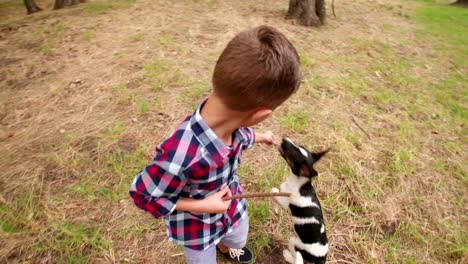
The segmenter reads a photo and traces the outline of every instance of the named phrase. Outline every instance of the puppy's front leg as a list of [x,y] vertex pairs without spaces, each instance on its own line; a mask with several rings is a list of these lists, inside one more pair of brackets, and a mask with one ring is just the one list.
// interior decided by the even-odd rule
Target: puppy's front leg
[[296,237],[291,237],[289,241],[289,244],[288,249],[283,250],[283,256],[288,263],[295,264],[303,264],[303,260],[301,254],[295,250]]
[[296,264],[296,260],[295,258],[288,249],[284,249],[283,252],[283,256],[286,262],[290,263],[291,264]]
[[[277,203],[284,209],[287,210],[289,207],[289,197],[275,196],[274,198]],[[278,188],[272,188],[270,192],[272,193],[276,193],[280,191],[279,190]]]

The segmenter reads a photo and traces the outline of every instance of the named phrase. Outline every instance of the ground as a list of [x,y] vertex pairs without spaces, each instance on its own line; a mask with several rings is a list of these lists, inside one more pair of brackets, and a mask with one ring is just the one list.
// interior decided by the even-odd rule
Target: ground
[[[331,147],[331,151],[318,167],[320,175],[314,183],[324,208],[330,244],[329,263],[468,263],[467,206],[467,76],[467,10],[429,1],[377,0],[335,1],[337,17],[330,16],[326,26],[319,28],[302,27],[284,19],[288,1],[146,0],[126,0],[95,1],[58,11],[51,11],[52,1],[37,1],[44,11],[27,17],[21,1],[1,0],[0,5],[0,187],[0,262],[56,263],[71,262],[183,263],[180,249],[166,241],[163,222],[136,208],[127,193],[135,174],[151,161],[155,148],[210,90],[210,79],[215,61],[230,38],[243,29],[262,24],[272,25],[284,33],[298,49],[305,79],[299,91],[268,120],[255,128],[259,130],[272,130],[277,136],[286,135],[308,148],[318,150]],[[256,263],[280,263],[282,250],[293,231],[289,215],[268,199],[248,200],[251,222],[249,245],[257,255]],[[291,173],[272,147],[258,146],[245,153],[239,174],[247,192],[267,191]]]

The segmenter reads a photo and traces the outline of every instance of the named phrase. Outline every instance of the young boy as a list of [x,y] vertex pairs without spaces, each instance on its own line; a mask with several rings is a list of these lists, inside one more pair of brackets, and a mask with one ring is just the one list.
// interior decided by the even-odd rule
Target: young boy
[[261,26],[240,33],[231,40],[217,61],[212,79],[213,93],[201,103],[195,113],[185,119],[170,137],[157,147],[154,161],[137,175],[130,189],[130,194],[137,206],[157,218],[164,217],[169,240],[184,246],[184,253],[188,264],[206,264],[216,263],[216,249],[223,254],[242,263],[250,263],[253,259],[252,253],[246,246],[249,224],[245,199],[223,201],[223,197],[244,193],[237,175],[237,168],[241,158],[242,150],[250,148],[255,142],[259,143],[274,144],[275,139],[272,133],[254,133],[253,129],[248,127],[259,123],[264,120],[299,87],[301,78],[299,58],[295,49],[285,36],[272,27]]

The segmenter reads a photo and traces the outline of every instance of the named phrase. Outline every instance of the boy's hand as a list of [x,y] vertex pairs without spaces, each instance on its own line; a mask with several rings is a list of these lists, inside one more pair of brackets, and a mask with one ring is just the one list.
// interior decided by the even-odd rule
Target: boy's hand
[[256,133],[256,142],[260,143],[264,143],[268,145],[276,145],[277,143],[276,138],[272,132],[270,131],[268,131],[264,133]]
[[229,207],[230,203],[231,205],[231,200],[225,201],[221,198],[225,197],[229,197],[233,195],[232,194],[228,186],[225,186],[224,188],[216,193],[215,193],[204,199],[205,204],[206,208],[206,213],[225,213]]

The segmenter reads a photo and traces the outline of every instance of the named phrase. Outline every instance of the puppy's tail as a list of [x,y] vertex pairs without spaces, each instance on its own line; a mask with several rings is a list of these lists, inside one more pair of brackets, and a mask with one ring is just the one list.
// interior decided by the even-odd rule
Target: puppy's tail
[[301,264],[305,263],[303,261],[302,254],[301,256],[300,252],[296,251],[296,255],[295,264]]

